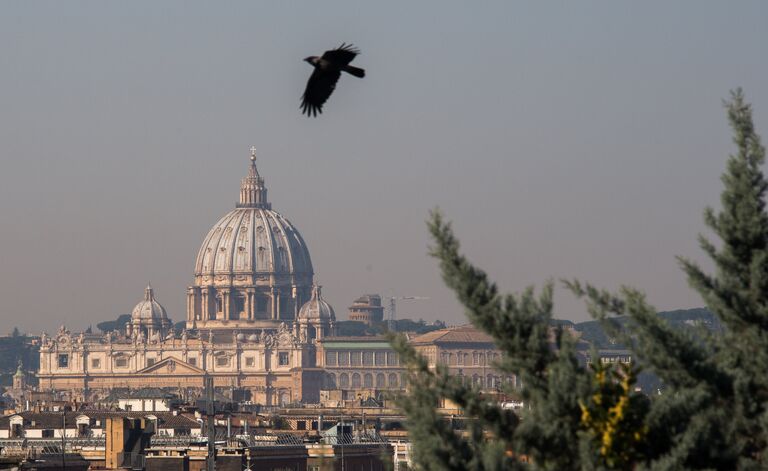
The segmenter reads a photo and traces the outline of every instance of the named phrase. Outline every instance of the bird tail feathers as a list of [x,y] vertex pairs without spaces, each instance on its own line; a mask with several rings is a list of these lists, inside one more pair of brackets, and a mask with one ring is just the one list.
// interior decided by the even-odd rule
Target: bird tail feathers
[[353,66],[347,65],[342,69],[346,72],[350,74],[359,78],[361,78],[365,77],[365,70],[361,68],[358,68]]

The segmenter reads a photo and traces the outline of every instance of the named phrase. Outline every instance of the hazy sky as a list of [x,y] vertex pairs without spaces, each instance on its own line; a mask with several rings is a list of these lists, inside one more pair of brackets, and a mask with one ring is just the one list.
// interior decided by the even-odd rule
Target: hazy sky
[[[400,303],[399,315],[460,322],[464,312],[441,282],[435,261],[427,256],[428,240],[424,222],[430,209],[439,205],[453,222],[467,254],[509,291],[554,278],[576,276],[613,289],[623,283],[642,288],[659,310],[701,306],[675,263],[675,254],[703,259],[696,243],[705,205],[718,205],[719,178],[732,145],[721,101],[732,87],[743,86],[755,109],[756,126],[768,140],[768,3],[764,2],[365,2],[4,2],[0,18],[0,331],[54,329],[63,322],[75,330],[131,311],[149,280],[174,321],[185,318],[185,289],[191,282],[195,255],[209,227],[234,206],[248,163],[249,147],[255,144],[273,207],[295,223],[309,245],[318,280],[341,319],[352,299],[363,293],[429,296],[431,300]],[[299,100],[311,69],[302,59],[344,42],[352,42],[364,52],[354,63],[368,70],[365,80],[343,77],[320,119],[307,119],[299,113]],[[558,318],[585,319],[582,305],[560,288],[555,299]]]

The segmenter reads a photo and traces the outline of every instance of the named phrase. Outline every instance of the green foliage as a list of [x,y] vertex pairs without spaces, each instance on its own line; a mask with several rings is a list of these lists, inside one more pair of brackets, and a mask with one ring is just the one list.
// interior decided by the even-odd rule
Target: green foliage
[[336,332],[338,336],[342,336],[346,337],[353,336],[360,336],[373,335],[369,332],[368,327],[365,323],[357,321],[340,321],[336,323]]
[[180,321],[173,324],[173,329],[176,334],[181,334],[186,327],[186,321]]
[[[336,329],[337,335],[342,337],[357,336],[368,336],[381,335],[389,331],[387,322],[374,323],[370,326],[360,321],[341,321],[336,323]],[[433,324],[428,324],[422,319],[415,321],[408,319],[399,319],[395,321],[395,331],[400,332],[412,332],[417,334],[421,334],[444,328],[445,324],[441,321],[438,321]]]
[[[599,362],[591,365],[594,374],[593,379],[594,394],[587,401],[579,403],[582,412],[581,424],[592,441],[600,443],[596,455],[592,459],[608,469],[628,469],[634,463],[642,459],[648,430],[644,423],[644,416],[647,410],[648,400],[644,396],[633,394],[633,387],[636,383],[637,370],[628,364],[619,364],[619,368],[609,368]],[[587,453],[594,453],[595,450],[587,449]]]
[[[715,274],[707,274],[694,262],[681,258],[679,263],[715,318],[708,329],[681,329],[678,315],[660,317],[641,292],[625,286],[615,294],[575,280],[562,283],[585,303],[607,336],[634,350],[642,365],[664,381],[665,393],[648,398],[634,391],[637,370],[597,366],[588,369],[579,364],[572,338],[552,321],[552,283],[547,283],[538,296],[531,287],[520,294],[501,294],[483,271],[473,266],[459,251],[459,243],[439,212],[433,213],[428,227],[436,244],[431,253],[439,260],[444,280],[464,306],[471,323],[491,335],[504,356],[495,368],[518,376],[524,386],[520,394],[528,407],[518,417],[483,399],[480,393],[449,376],[444,366],[432,370],[401,336],[392,340],[409,369],[409,392],[398,400],[407,415],[416,466],[426,470],[461,469],[631,470],[724,469],[768,469],[768,329],[768,217],[765,206],[766,181],[761,169],[766,154],[753,127],[751,109],[738,89],[726,105],[738,152],[730,157],[723,179],[722,211],[706,210],[704,220],[721,242],[719,246],[700,236],[701,247],[714,263]],[[466,435],[456,433],[434,407],[443,399],[451,399],[471,419]]]
[[96,327],[103,333],[110,332],[116,330],[121,330],[124,328],[125,324],[129,322],[131,318],[130,314],[123,314],[119,315],[117,319],[112,321],[105,321],[97,324]]

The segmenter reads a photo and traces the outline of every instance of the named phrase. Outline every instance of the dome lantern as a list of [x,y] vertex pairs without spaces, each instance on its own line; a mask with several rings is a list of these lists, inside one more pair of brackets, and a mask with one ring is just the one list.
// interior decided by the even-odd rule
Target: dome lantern
[[272,209],[267,199],[267,191],[263,178],[259,175],[256,164],[256,149],[252,145],[251,150],[251,163],[248,174],[241,182],[240,196],[239,203],[235,206],[238,208],[255,208]]

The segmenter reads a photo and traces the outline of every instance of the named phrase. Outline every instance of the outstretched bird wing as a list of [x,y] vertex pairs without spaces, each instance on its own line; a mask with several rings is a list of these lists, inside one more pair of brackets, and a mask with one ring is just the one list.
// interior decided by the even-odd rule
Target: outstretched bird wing
[[338,66],[348,65],[359,53],[359,50],[351,44],[342,43],[340,47],[336,49],[327,51],[323,54],[322,59],[330,62]]
[[332,93],[340,76],[340,71],[336,70],[328,70],[317,67],[309,78],[301,103],[302,113],[308,116],[317,116],[317,114],[322,113],[322,107]]

